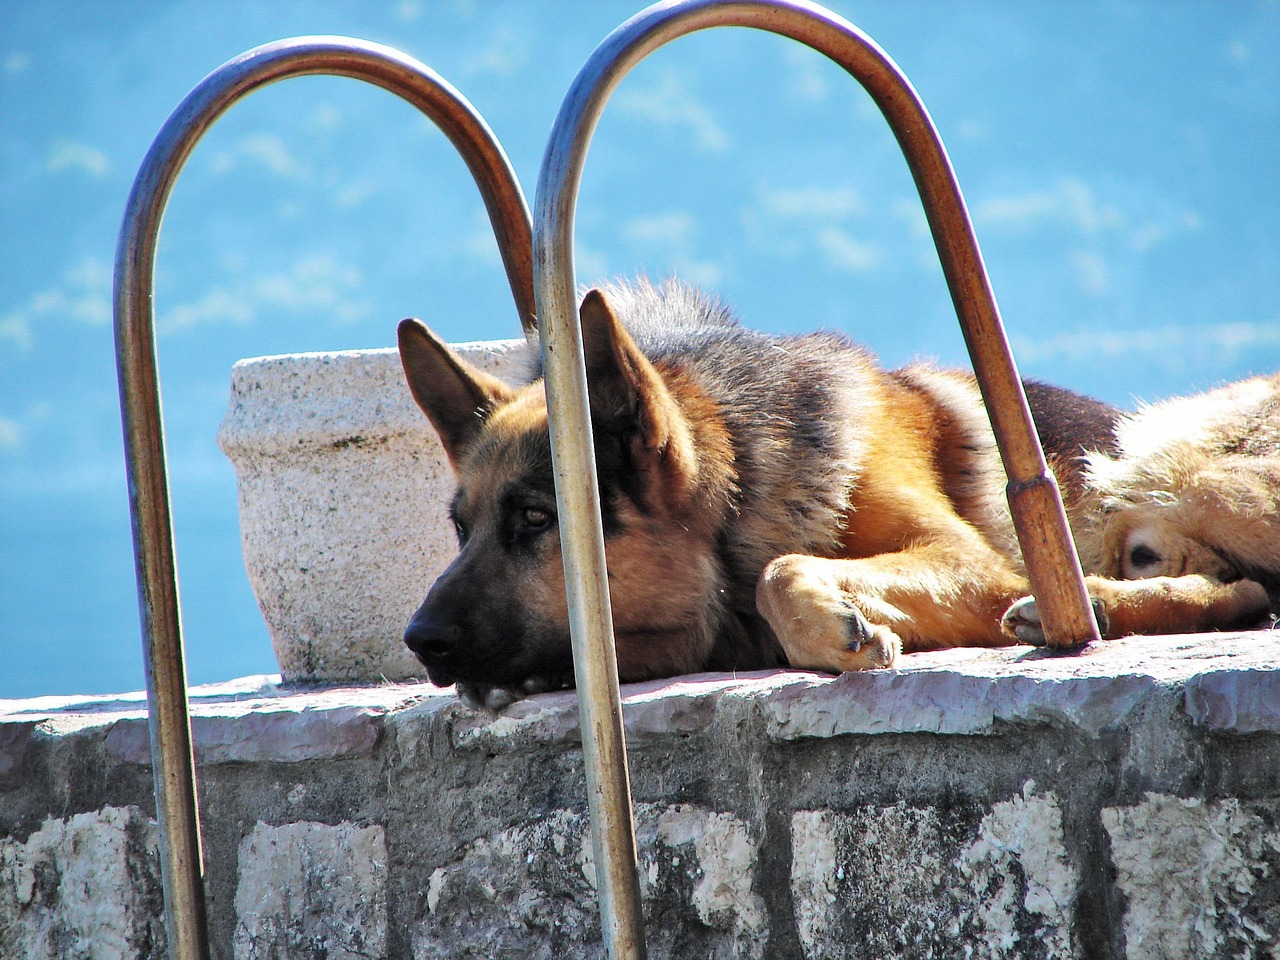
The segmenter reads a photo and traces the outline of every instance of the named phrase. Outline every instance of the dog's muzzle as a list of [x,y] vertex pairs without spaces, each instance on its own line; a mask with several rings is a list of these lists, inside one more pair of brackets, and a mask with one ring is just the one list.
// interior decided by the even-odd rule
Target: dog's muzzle
[[406,645],[428,669],[430,679],[439,685],[447,685],[455,679],[450,667],[463,640],[463,632],[459,625],[442,617],[420,609],[407,627],[403,638]]

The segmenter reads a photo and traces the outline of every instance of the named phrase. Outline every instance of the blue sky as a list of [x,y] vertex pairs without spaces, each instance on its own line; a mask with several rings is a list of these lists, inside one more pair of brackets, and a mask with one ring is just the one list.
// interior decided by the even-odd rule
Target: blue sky
[[[1145,3],[904,2],[833,2],[904,67],[936,120],[965,191],[1021,371],[1129,405],[1280,367],[1280,7],[1278,0]],[[0,0],[0,252],[0,696],[137,690],[142,674],[109,310],[112,260],[125,197],[144,152],[170,110],[205,73],[247,48],[288,35],[338,33],[389,43],[426,62],[462,90],[500,136],[531,199],[546,137],[563,94],[591,49],[639,3],[417,2],[29,3]],[[233,472],[214,443],[233,361],[251,355],[392,345],[398,318],[418,314],[453,341],[519,334],[495,247],[468,174],[441,134],[393,96],[347,79],[303,77],[255,93],[211,129],[187,165],[167,210],[158,259],[158,337],[190,671],[195,682],[274,670],[270,647],[240,565]],[[594,138],[579,203],[577,259],[581,281],[620,274],[680,275],[723,294],[751,325],[779,331],[839,326],[895,365],[920,354],[965,364],[959,332],[905,165],[889,132],[855,82],[810,50],[750,30],[716,30],[683,39],[648,58],[617,89]]]

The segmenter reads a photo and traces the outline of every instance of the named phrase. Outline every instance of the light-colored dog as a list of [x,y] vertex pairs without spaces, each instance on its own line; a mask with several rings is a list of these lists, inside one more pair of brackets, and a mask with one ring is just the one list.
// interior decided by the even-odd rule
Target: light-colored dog
[[[1148,405],[1117,420],[1113,450],[1086,455],[1083,493],[1067,506],[1090,592],[1109,624],[1103,628],[1109,634],[1172,632],[1236,625],[1264,625],[1280,592],[1280,374],[1243,380],[1208,392]],[[1006,628],[1021,639],[1036,640],[1034,602],[1022,599],[1006,615]],[[1221,613],[1204,617],[1211,608]]]

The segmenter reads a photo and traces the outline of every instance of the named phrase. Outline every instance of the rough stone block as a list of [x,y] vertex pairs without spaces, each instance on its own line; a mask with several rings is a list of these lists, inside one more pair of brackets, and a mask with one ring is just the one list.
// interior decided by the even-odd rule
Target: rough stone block
[[[586,817],[561,809],[544,818],[480,838],[461,849],[456,860],[433,871],[427,895],[427,913],[414,940],[414,960],[469,958],[492,960],[573,960],[599,957],[600,941],[593,852]],[[704,957],[716,960],[763,959],[769,920],[755,887],[757,846],[748,826],[733,816],[689,805],[640,805],[636,811],[640,877],[646,919],[648,955],[652,958]]]
[[1248,804],[1233,798],[1212,802],[1151,793],[1136,806],[1103,809],[1102,818],[1109,836],[1119,885],[1127,900],[1124,923],[1127,960],[1162,960],[1169,957],[1275,957],[1280,949],[1280,906],[1275,893],[1280,877],[1280,803]]
[[160,960],[167,956],[156,825],[136,807],[108,808],[63,819],[50,818],[23,842],[0,839],[0,957],[27,960]]
[[960,956],[998,960],[1038,957],[1068,958],[1080,955],[1073,931],[1073,908],[1079,881],[1065,850],[1061,812],[1056,796],[1037,794],[1029,781],[1022,796],[994,803],[988,812],[973,804],[957,804],[951,808],[898,805],[843,812],[828,810],[799,811],[792,818],[792,897],[796,925],[806,960],[902,956],[948,960]]
[[[695,676],[622,686],[649,954],[656,958],[994,958],[1012,960],[1265,957],[1280,949],[1280,735],[1273,723],[1280,680],[1280,635],[1259,633],[1126,639],[1061,656],[1017,648],[915,654],[890,671],[838,678],[802,671]],[[600,957],[576,697],[570,692],[534,696],[496,715],[468,710],[446,689],[394,684],[322,688],[257,677],[191,691],[215,957],[283,960]],[[153,830],[140,812],[153,804],[142,694],[110,698],[43,698],[0,705],[0,929],[0,958],[95,958],[99,940],[144,958],[161,939]]]
[[342,823],[335,826],[303,821],[273,827],[259,821],[240,846],[238,880],[235,896],[236,930],[233,949],[236,960],[276,960],[280,958],[325,958],[329,960],[380,960],[386,956],[388,858],[383,827]]

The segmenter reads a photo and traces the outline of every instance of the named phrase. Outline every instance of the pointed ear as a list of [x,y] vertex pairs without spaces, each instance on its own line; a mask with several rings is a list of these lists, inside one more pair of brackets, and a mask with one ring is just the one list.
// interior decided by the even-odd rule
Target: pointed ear
[[460,458],[482,428],[485,417],[513,397],[514,390],[499,379],[467,364],[418,319],[404,319],[398,327],[398,342],[400,357],[411,394],[434,426],[452,465],[456,468]]
[[636,468],[667,484],[669,493],[680,499],[698,471],[698,461],[689,424],[662,375],[641,352],[615,314],[602,291],[593,289],[583,298],[580,315],[591,412],[606,427],[631,436],[631,455]]

